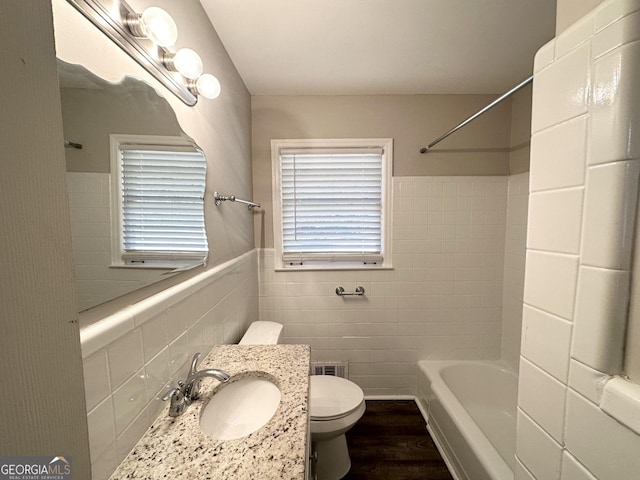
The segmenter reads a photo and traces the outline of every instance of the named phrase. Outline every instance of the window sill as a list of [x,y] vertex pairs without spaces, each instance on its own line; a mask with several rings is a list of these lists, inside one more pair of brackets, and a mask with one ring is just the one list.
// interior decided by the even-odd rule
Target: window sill
[[157,262],[129,264],[113,264],[109,266],[109,268],[116,269],[128,269],[151,270],[167,270],[166,274],[169,274],[187,271],[205,264],[204,260],[199,260],[192,263],[186,263],[182,262],[176,263],[161,263]]
[[275,266],[274,269],[276,272],[299,271],[384,271],[395,270],[391,265],[369,265],[355,266],[337,265],[333,266],[329,265],[294,265],[290,266]]
[[115,264],[113,264],[108,267],[114,269],[142,269],[149,270],[147,269],[162,270],[172,270],[179,267],[178,266],[160,265],[139,264],[139,265]]
[[612,377],[605,385],[600,403],[600,409],[636,433],[640,435],[640,384],[635,383],[623,377]]

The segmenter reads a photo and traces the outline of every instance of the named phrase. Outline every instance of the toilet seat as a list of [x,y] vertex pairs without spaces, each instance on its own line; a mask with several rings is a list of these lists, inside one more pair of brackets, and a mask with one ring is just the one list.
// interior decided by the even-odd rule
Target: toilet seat
[[362,389],[354,383],[343,378],[326,375],[311,375],[310,380],[310,413],[311,421],[317,422],[330,421],[339,419],[348,416],[360,408],[364,401],[364,395]]

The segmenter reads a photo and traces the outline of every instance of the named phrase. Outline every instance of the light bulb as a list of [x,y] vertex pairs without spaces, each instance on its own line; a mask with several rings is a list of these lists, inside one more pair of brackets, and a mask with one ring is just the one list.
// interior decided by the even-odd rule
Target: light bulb
[[128,14],[125,23],[134,35],[140,37],[146,37],[155,44],[162,47],[168,47],[174,44],[177,39],[177,27],[174,20],[167,12],[160,8],[156,7],[149,7],[140,14]]
[[177,27],[172,17],[165,11],[157,7],[149,7],[143,11],[141,18],[142,27],[145,31],[146,36],[155,44],[164,47],[172,46],[177,40]]
[[182,48],[176,52],[172,59],[173,68],[186,78],[191,79],[196,79],[203,73],[203,63],[199,55],[193,50],[186,48]]
[[210,74],[203,74],[196,80],[195,85],[196,90],[198,94],[208,99],[214,99],[220,95],[221,91],[221,87],[219,82],[217,78]]

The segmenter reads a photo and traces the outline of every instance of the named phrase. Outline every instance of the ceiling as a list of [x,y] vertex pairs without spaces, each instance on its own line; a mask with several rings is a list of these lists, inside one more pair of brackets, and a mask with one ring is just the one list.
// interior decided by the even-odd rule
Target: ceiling
[[504,92],[531,74],[535,52],[554,36],[556,0],[200,0],[205,10],[251,94],[256,95],[455,94],[490,93]]

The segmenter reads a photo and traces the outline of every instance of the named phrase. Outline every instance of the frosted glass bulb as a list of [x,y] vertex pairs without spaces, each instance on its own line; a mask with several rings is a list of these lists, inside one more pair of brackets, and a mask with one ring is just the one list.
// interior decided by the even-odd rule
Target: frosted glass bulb
[[197,79],[196,84],[197,93],[208,99],[214,99],[220,95],[221,91],[221,87],[219,82],[217,78],[210,74],[203,74]]
[[157,45],[163,47],[168,47],[172,45],[176,42],[178,33],[176,24],[172,17],[167,12],[160,8],[156,7],[150,7],[145,9],[139,18],[140,28],[144,35]]
[[194,51],[187,48],[182,48],[176,52],[173,58],[173,65],[178,72],[188,79],[196,79],[203,73],[203,63],[199,55]]

